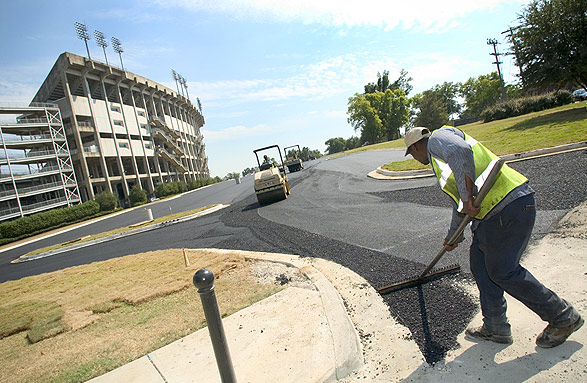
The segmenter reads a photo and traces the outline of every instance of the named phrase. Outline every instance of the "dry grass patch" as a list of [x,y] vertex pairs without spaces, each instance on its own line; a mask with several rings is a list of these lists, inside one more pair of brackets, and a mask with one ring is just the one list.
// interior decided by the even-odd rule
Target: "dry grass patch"
[[220,254],[197,250],[186,250],[191,264],[186,268],[181,248],[138,254],[63,270],[0,284],[0,294],[3,298],[0,311],[0,382],[83,382],[131,361],[197,330],[206,325],[200,299],[191,281],[196,270],[208,267],[215,275],[216,292],[222,316],[229,315],[280,290],[278,285],[261,284],[252,274],[249,267],[252,263],[236,253]]

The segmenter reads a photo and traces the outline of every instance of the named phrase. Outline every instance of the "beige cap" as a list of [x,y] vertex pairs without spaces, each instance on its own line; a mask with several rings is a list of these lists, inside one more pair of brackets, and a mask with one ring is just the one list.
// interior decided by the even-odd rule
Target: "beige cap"
[[409,147],[415,143],[426,137],[429,137],[431,133],[427,128],[423,127],[415,127],[406,132],[404,138],[406,149],[405,155],[409,155]]

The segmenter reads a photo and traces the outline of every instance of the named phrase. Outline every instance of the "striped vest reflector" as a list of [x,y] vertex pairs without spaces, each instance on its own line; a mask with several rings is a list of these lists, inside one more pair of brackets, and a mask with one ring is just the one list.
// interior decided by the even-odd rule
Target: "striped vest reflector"
[[[504,164],[496,179],[494,184],[482,202],[480,211],[475,218],[482,219],[501,201],[514,189],[528,181],[526,177]],[[474,182],[478,190],[481,188],[498,159],[498,157],[476,140],[464,133],[466,141],[472,149],[475,165],[475,178]],[[431,164],[442,190],[454,200],[460,213],[463,213],[463,203],[458,192],[454,175],[448,164],[444,161],[431,155]]]

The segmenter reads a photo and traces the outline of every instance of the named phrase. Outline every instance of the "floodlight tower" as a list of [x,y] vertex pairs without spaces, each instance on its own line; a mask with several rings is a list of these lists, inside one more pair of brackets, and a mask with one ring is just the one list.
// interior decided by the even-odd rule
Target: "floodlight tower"
[[78,38],[84,40],[86,47],[88,55],[88,58],[91,60],[89,48],[87,43],[91,38],[89,34],[88,35],[87,27],[86,25],[78,22],[74,22],[76,23],[74,25],[76,30]]
[[497,48],[496,47],[498,43],[499,42],[495,39],[487,39],[487,45],[492,45],[493,47],[494,53],[490,53],[490,55],[494,56],[496,61],[492,64],[496,64],[498,73],[500,80],[502,95],[502,101],[507,101],[507,97],[506,93],[505,88],[503,77],[501,72],[500,65],[502,62],[498,59],[501,54],[497,52]]
[[175,70],[171,69],[171,72],[175,82],[176,83],[177,93],[180,94],[179,86],[178,84],[179,76],[177,72]]
[[123,53],[123,48],[122,48],[120,40],[114,37],[112,37],[111,40],[114,51],[118,53],[119,55],[122,69],[125,70],[123,64],[121,53]]
[[98,45],[103,48],[106,64],[106,65],[110,65],[108,63],[106,52],[106,48],[108,44],[103,33],[95,29],[94,34],[97,44]]
[[185,90],[187,98],[188,98],[189,101],[189,98],[188,87],[186,79],[182,76],[180,76],[181,80],[180,80]]

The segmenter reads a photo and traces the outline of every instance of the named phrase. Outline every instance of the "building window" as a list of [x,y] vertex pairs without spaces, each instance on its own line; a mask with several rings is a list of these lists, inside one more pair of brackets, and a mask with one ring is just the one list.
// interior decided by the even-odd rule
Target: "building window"
[[118,143],[119,148],[123,148],[127,149],[129,148],[129,144],[125,142],[122,142]]
[[119,126],[124,126],[123,121],[117,120],[115,120],[113,121],[114,125]]
[[143,111],[137,111],[137,114],[142,117],[146,117],[145,112]]
[[146,149],[152,149],[152,145],[148,143],[147,143],[144,145]]
[[110,106],[111,111],[120,113],[121,111],[120,107],[113,105]]

